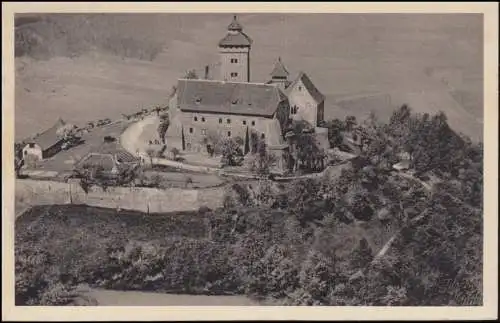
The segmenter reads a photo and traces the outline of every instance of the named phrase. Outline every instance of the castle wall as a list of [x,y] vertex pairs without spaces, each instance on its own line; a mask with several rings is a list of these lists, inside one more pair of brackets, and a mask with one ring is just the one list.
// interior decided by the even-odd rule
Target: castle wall
[[184,189],[174,188],[164,189],[129,187],[109,187],[105,190],[99,187],[93,186],[86,193],[81,187],[78,181],[66,183],[51,181],[42,181],[23,179],[16,179],[15,194],[16,204],[23,205],[81,204],[100,207],[134,210],[142,212],[157,213],[176,211],[185,211],[198,210],[202,205],[213,209],[222,206],[224,192],[224,188],[192,189]]

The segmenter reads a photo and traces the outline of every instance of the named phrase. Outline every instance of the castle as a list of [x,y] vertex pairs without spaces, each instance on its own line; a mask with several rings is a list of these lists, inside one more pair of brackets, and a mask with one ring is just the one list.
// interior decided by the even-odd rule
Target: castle
[[170,150],[174,146],[182,151],[207,152],[207,137],[239,137],[246,141],[250,133],[265,141],[267,149],[277,156],[282,156],[289,148],[285,138],[285,131],[291,120],[304,120],[314,129],[320,147],[328,149],[327,129],[319,127],[324,118],[324,96],[315,86],[306,73],[302,72],[292,81],[288,80],[289,74],[280,58],[276,60],[268,81],[263,83],[251,82],[251,55],[252,39],[243,32],[243,28],[235,16],[227,28],[227,33],[218,44],[220,59],[220,76],[216,79],[208,79],[207,75],[202,79],[178,79],[176,92],[169,103],[170,125],[165,137]]

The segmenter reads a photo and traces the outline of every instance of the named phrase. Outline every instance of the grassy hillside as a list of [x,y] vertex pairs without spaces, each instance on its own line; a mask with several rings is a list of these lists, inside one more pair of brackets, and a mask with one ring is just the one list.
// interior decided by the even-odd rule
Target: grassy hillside
[[[304,69],[326,97],[326,118],[349,115],[364,116],[373,108],[381,118],[388,116],[396,104],[409,103],[416,111],[431,112],[441,109],[446,113],[452,127],[475,138],[482,138],[482,21],[480,15],[420,15],[316,14],[312,15],[246,14],[239,18],[245,30],[254,40],[251,63],[253,81],[265,81],[277,56],[281,56],[292,76]],[[224,34],[231,17],[225,14],[141,14],[106,14],[78,15],[61,14],[23,18],[16,23],[16,137],[23,137],[47,127],[59,116],[73,122],[115,116],[136,110],[138,106],[164,103],[172,85],[188,69],[197,68],[200,73],[204,65],[218,62],[216,43]],[[389,94],[392,104],[368,103],[347,105],[335,103],[338,97],[362,97],[366,94]]]

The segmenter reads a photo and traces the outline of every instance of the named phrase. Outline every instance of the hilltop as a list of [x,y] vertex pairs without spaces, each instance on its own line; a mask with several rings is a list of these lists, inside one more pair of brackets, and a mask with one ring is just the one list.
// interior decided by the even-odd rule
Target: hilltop
[[[439,17],[420,15],[333,15],[305,15],[249,14],[240,16],[241,21],[256,43],[252,50],[252,80],[265,81],[276,57],[281,56],[293,76],[305,69],[326,97],[325,118],[343,118],[349,114],[362,118],[372,109],[382,118],[388,117],[395,107],[407,102],[417,112],[445,112],[451,127],[476,139],[482,139],[482,21],[480,15],[444,15]],[[165,15],[156,14],[140,15],[113,14],[75,15],[64,14],[24,17],[16,22],[16,138],[22,138],[44,129],[60,116],[71,123],[122,115],[152,105],[166,102],[170,89],[177,79],[190,69],[195,68],[201,72],[203,66],[217,61],[215,47],[226,26],[225,14],[195,14]],[[364,98],[379,95],[389,95],[390,103]]]

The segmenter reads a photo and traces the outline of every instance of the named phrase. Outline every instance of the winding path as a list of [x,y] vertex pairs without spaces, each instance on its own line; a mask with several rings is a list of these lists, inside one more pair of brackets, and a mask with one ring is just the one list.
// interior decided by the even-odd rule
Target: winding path
[[158,117],[153,115],[149,115],[143,119],[133,123],[123,132],[120,138],[120,142],[124,149],[135,156],[137,156],[141,154],[145,154],[145,144],[141,143],[142,135],[146,127],[154,125],[159,122]]

